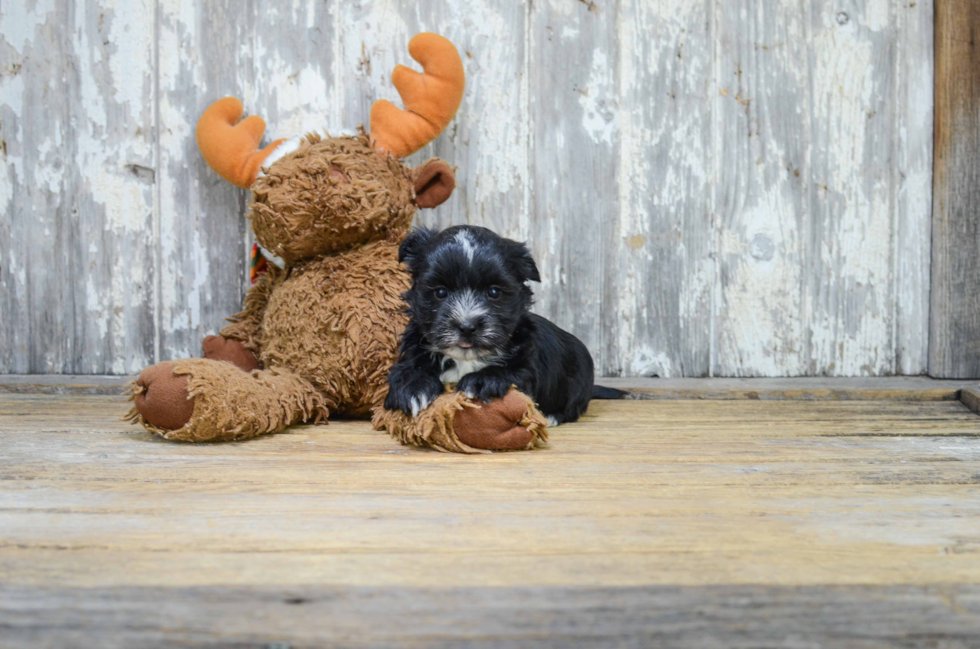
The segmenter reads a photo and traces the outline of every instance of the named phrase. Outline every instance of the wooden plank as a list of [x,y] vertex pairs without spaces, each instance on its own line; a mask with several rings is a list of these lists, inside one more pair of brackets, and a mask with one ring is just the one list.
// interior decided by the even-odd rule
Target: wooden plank
[[0,393],[45,394],[123,395],[127,385],[135,376],[62,375],[0,375]]
[[873,0],[841,10],[826,3],[773,3],[766,5],[727,4],[719,17],[720,95],[715,101],[722,123],[716,143],[719,161],[716,206],[725,227],[718,226],[720,269],[718,291],[715,375],[874,375],[924,371],[928,254],[924,245],[928,216],[928,139],[919,136],[932,115],[922,87],[931,79],[931,39],[920,34],[931,18],[931,5],[920,3],[898,7],[883,0]]
[[140,0],[123,4],[54,2],[28,8],[24,3],[5,5],[0,27],[0,122],[3,156],[0,199],[6,217],[0,227],[0,278],[5,316],[0,324],[0,372],[71,373],[127,373],[153,360],[153,303],[151,285],[154,269],[154,228],[155,92],[152,66],[155,18],[151,0]]
[[895,150],[893,162],[895,166],[891,181],[895,195],[892,201],[895,243],[893,259],[895,314],[895,373],[910,375],[923,374],[928,370],[929,304],[932,217],[933,118],[933,32],[934,8],[932,0],[919,0],[892,6],[896,32],[894,80]]
[[805,350],[806,313],[804,309],[805,250],[808,222],[807,190],[811,142],[805,113],[799,108],[810,103],[809,47],[806,3],[788,2],[733,2],[717,5],[717,87],[712,90],[718,133],[715,137],[714,202],[715,218],[712,229],[717,242],[718,268],[715,280],[713,375],[725,376],[794,376],[820,370],[808,368]]
[[935,20],[935,158],[934,163],[929,374],[940,377],[980,377],[980,300],[976,288],[980,283],[980,223],[976,207],[980,198],[980,165],[977,154],[980,149],[980,56],[976,35],[980,25],[980,6],[965,0],[936,0]]
[[[849,378],[807,377],[774,379],[760,378],[692,378],[656,379],[637,377],[596,377],[596,383],[632,392],[632,397],[642,399],[692,399],[715,400],[745,399],[782,400],[895,400],[902,401],[955,400],[963,389],[976,389],[979,385],[974,381],[958,380],[941,380],[918,376],[914,377],[881,377]],[[122,393],[127,383],[136,376],[50,375],[0,375],[0,392],[28,394],[92,394],[113,395]]]
[[533,98],[530,114],[531,213],[530,242],[542,276],[535,311],[581,338],[591,352],[601,374],[610,366],[601,333],[605,315],[615,309],[615,297],[605,290],[608,280],[605,256],[613,240],[620,235],[615,227],[620,211],[620,108],[618,92],[620,85],[620,47],[617,32],[621,11],[619,2],[567,2],[563,0],[548,0],[531,4],[529,35],[529,96]]
[[[897,212],[893,207],[900,189],[895,166],[900,136],[898,115],[907,105],[896,101],[896,53],[901,46],[895,13],[908,9],[887,0],[865,0],[841,9],[830,3],[814,5],[808,17],[808,30],[813,43],[812,68],[812,107],[808,126],[812,140],[808,181],[809,233],[806,252],[806,308],[808,312],[808,373],[838,375],[877,375],[894,373],[896,364],[895,281]],[[905,225],[914,229],[928,214],[920,208],[913,221]],[[914,264],[920,256],[900,259],[903,264]],[[924,283],[917,290],[926,291]]]
[[335,584],[437,588],[496,586],[767,584],[775,585],[975,583],[980,577],[976,529],[980,513],[976,493],[980,459],[980,419],[958,402],[596,402],[582,422],[554,430],[551,448],[533,453],[468,457],[401,448],[363,422],[335,422],[238,444],[173,445],[117,420],[120,398],[4,395],[0,399],[0,477],[0,566],[7,586],[62,587]]
[[[68,80],[62,77],[73,44],[54,38],[57,27],[69,24],[69,10],[64,4],[45,13],[27,11],[21,4],[17,13],[6,7],[0,20],[0,132],[2,156],[0,167],[0,204],[4,217],[0,221],[0,300],[5,317],[0,325],[0,372],[45,372],[50,365],[59,366],[66,364],[69,325],[60,309],[66,287],[58,280],[66,274],[64,258],[56,240],[70,207],[64,197],[67,188],[60,176],[49,178],[54,164],[51,140],[70,141],[68,106],[55,104],[43,108],[49,96],[64,96],[67,92]],[[47,273],[35,273],[30,254],[46,257],[50,265]],[[45,143],[43,154],[27,146],[27,136],[34,142]],[[38,316],[48,310],[57,310],[48,319],[42,319]]]
[[331,3],[313,2],[286,4],[272,0],[255,0],[254,14],[256,18],[251,26],[254,45],[242,50],[243,64],[251,70],[249,81],[254,93],[252,111],[267,120],[267,139],[286,138],[320,129],[334,130],[341,114],[344,89],[339,87],[353,71],[339,67],[337,42],[344,27],[339,23],[339,8]]
[[961,390],[959,394],[960,401],[968,408],[972,411],[980,415],[980,389],[975,387]]
[[774,400],[897,400],[901,401],[956,400],[961,389],[976,386],[975,382],[960,380],[938,380],[925,377],[878,377],[856,378],[798,377],[773,379],[767,378],[654,379],[632,378],[596,378],[597,382],[606,386],[631,391],[633,398],[648,399],[703,399],[708,400],[751,399]]
[[[714,239],[711,220],[712,114],[709,98],[714,93],[710,2],[676,2],[654,3],[631,0],[621,4],[618,32],[621,74],[618,105],[611,105],[620,126],[618,187],[598,187],[602,201],[618,193],[619,211],[608,215],[613,221],[612,236],[603,241],[604,298],[601,319],[604,360],[597,368],[602,374],[630,376],[705,376],[709,374]],[[563,299],[582,301],[581,290],[571,285]],[[567,47],[576,47],[576,38],[560,38]],[[553,129],[551,120],[544,120],[538,128]],[[576,222],[571,222],[567,236],[574,236]],[[601,217],[587,212],[585,218]],[[599,11],[608,10],[602,2]]]
[[101,647],[230,645],[239,646],[472,646],[515,647],[578,646],[737,647],[777,646],[866,647],[878,645],[964,647],[980,645],[980,589],[976,585],[811,587],[795,588],[758,586],[698,587],[576,588],[543,587],[515,589],[489,588],[426,589],[352,588],[312,585],[272,588],[124,588],[106,589],[0,588],[0,618],[7,647],[97,645]]
[[253,82],[254,7],[227,0],[205,3],[191,3],[180,0],[163,0],[158,3],[159,19],[158,48],[160,133],[157,186],[160,215],[158,248],[159,270],[156,281],[159,360],[200,356],[203,337],[220,329],[224,319],[240,310],[246,272],[245,240],[248,226],[244,217],[247,193],[227,183],[207,167],[196,145],[195,128],[200,114],[211,102],[230,94],[242,100],[247,114],[260,114]]

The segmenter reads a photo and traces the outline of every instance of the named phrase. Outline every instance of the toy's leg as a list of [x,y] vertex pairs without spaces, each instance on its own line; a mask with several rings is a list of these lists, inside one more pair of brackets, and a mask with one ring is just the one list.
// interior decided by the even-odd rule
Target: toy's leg
[[372,422],[377,430],[386,429],[390,435],[404,444],[429,447],[442,451],[469,453],[477,453],[490,450],[525,450],[547,441],[546,419],[535,406],[531,399],[513,388],[505,397],[485,404],[475,403],[459,392],[448,392],[437,398],[429,407],[414,418],[402,412],[376,408]]
[[131,399],[135,403],[128,419],[168,439],[186,441],[220,441],[244,439],[267,433],[279,432],[291,424],[312,419],[326,419],[329,404],[325,397],[308,382],[294,374],[274,369],[245,372],[228,362],[206,359],[188,359],[154,366],[145,370],[133,384]]
[[229,362],[245,372],[250,372],[260,367],[257,357],[245,345],[238,341],[220,336],[210,335],[205,337],[202,343],[204,358]]

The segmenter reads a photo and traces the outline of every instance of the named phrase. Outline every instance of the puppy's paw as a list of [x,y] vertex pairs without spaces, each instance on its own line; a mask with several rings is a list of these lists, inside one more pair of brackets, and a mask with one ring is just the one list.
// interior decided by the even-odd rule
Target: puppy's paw
[[385,408],[391,410],[400,410],[414,417],[430,405],[442,392],[442,384],[434,377],[417,377],[412,379],[399,381],[389,387],[389,391],[384,404]]
[[466,375],[457,383],[457,390],[464,393],[471,399],[477,399],[486,402],[505,396],[510,389],[511,381],[498,377],[477,372]]

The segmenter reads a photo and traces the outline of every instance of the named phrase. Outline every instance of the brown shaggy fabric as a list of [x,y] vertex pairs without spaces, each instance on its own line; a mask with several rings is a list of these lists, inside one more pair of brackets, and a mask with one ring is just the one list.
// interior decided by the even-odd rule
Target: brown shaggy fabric
[[250,206],[253,231],[260,245],[289,263],[327,253],[334,253],[368,241],[388,238],[393,232],[406,232],[415,213],[414,188],[408,169],[395,158],[378,154],[370,145],[368,136],[362,131],[358,136],[322,139],[315,133],[307,136],[296,151],[277,161],[255,182]]
[[380,407],[375,410],[372,422],[376,430],[387,430],[392,437],[405,445],[428,447],[442,452],[483,453],[493,450],[524,450],[547,443],[547,421],[529,397],[513,389],[502,399],[486,404],[476,404],[461,393],[450,390],[437,398],[429,407],[414,418],[400,411],[391,411]]
[[254,353],[245,347],[243,343],[233,339],[212,335],[204,337],[202,344],[203,357],[207,359],[224,361],[234,365],[243,371],[250,372],[260,368],[258,361]]
[[260,360],[265,367],[288,367],[318,388],[327,398],[333,412],[350,416],[368,417],[373,406],[383,403],[387,390],[387,372],[396,359],[399,337],[407,321],[401,296],[409,287],[409,278],[398,262],[398,240],[375,242],[349,251],[298,264],[277,285],[268,302],[262,323]]
[[295,422],[325,420],[330,413],[323,398],[313,386],[294,374],[282,370],[272,369],[246,373],[226,362],[203,359],[189,359],[171,363],[174,375],[187,378],[187,398],[193,400],[193,414],[186,424],[174,430],[149,420],[135,402],[138,397],[138,384],[134,386],[131,396],[134,406],[127,417],[130,421],[138,423],[167,439],[183,441],[225,441],[251,438],[262,434],[279,432]]

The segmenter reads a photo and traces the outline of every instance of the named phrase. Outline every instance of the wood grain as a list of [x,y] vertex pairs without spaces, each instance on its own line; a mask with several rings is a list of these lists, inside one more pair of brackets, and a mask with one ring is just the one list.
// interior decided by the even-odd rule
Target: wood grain
[[873,646],[976,647],[980,640],[980,589],[974,585],[811,587],[739,586],[599,588],[594,587],[466,588],[445,589],[340,587],[299,585],[286,587],[224,587],[59,589],[0,587],[0,622],[5,623],[5,645],[12,647],[99,645],[103,647],[219,645],[281,647],[347,646],[504,647],[583,647],[606,646],[643,647],[869,647]]
[[5,5],[0,26],[0,169],[0,247],[0,291],[4,314],[0,331],[0,371],[27,373],[128,373],[154,360],[154,317],[151,285],[154,274],[154,214],[155,100],[153,58],[153,2],[138,0],[118,6],[110,2],[13,4]]
[[[714,95],[711,22],[712,2],[650,2],[631,0],[620,5],[618,38],[620,43],[619,140],[618,212],[610,215],[614,226],[604,244],[604,299],[600,321],[605,359],[596,369],[604,375],[641,376],[709,376],[712,350],[712,295],[714,275],[714,246],[711,195],[714,126],[711,99]],[[577,302],[574,284],[562,299]],[[600,195],[611,195],[609,188],[600,188]]]
[[[360,421],[298,427],[286,434],[233,445],[183,445],[167,443],[114,419],[120,402],[114,398],[5,395],[0,398],[1,471],[6,488],[0,494],[0,560],[8,585],[50,586],[54,574],[65,586],[324,583],[440,587],[492,585],[813,584],[973,583],[978,579],[976,475],[980,469],[980,418],[958,402],[596,402],[584,422],[557,429],[551,449],[525,454],[500,454],[478,459],[401,448]],[[56,413],[72,411],[70,422]]]
[[808,160],[811,144],[804,106],[809,105],[812,79],[807,55],[816,45],[809,39],[806,2],[772,2],[768,7],[755,3],[725,3],[717,5],[717,87],[712,98],[717,116],[716,156],[714,199],[718,262],[714,327],[716,332],[713,376],[763,376],[808,374],[805,332],[809,322],[803,303],[807,282],[804,247],[808,232],[806,197],[810,178]]
[[[607,377],[596,377],[596,383],[632,392],[631,398],[648,399],[689,399],[712,400],[747,399],[782,400],[883,400],[906,401],[956,400],[963,390],[976,390],[980,385],[976,381],[958,380],[941,380],[918,376],[914,377],[880,377],[850,378],[806,377],[773,379],[759,378],[686,378],[666,379]],[[31,394],[118,395],[124,394],[127,383],[135,377],[76,375],[0,375],[0,392]]]
[[[813,41],[811,109],[808,126],[812,143],[808,173],[808,214],[806,307],[808,311],[808,373],[843,375],[893,373],[896,361],[894,267],[896,232],[892,201],[897,198],[893,174],[895,151],[899,141],[896,114],[906,106],[894,101],[895,74],[878,74],[878,70],[895,70],[898,47],[896,13],[911,10],[888,0],[865,0],[841,8],[825,3],[812,7],[806,27]],[[927,12],[927,8],[914,7],[917,12]]]
[[[479,224],[530,243],[546,280],[537,288],[538,310],[585,340],[604,376],[914,375],[925,371],[928,352],[932,115],[932,0],[909,3],[869,0],[843,5],[782,0],[729,2],[441,1],[401,4],[383,0],[313,2],[148,0],[77,5],[58,0],[5,6],[0,19],[0,206],[0,328],[0,373],[129,373],[158,360],[199,354],[199,341],[238,308],[246,275],[245,192],[228,186],[204,165],[194,143],[193,127],[204,106],[226,93],[242,97],[247,111],[267,119],[269,139],[317,128],[348,131],[366,120],[374,99],[398,99],[388,77],[395,64],[406,63],[408,38],[421,29],[445,33],[459,46],[469,83],[461,110],[445,135],[409,160],[413,165],[435,154],[457,166],[457,192],[444,206],[419,216],[422,225]],[[978,238],[969,216],[970,194],[949,190],[961,203],[937,196],[938,231],[932,312],[934,370],[949,376],[980,375],[975,344],[978,308],[966,298],[976,268],[957,249]],[[966,138],[944,145],[939,165],[969,158]],[[968,100],[970,85],[937,83],[951,92],[947,113]],[[950,187],[972,187],[968,160],[962,178],[937,174]],[[951,37],[944,47],[962,49],[964,40]]]
[[980,389],[974,387],[970,388],[965,388],[959,392],[959,397],[961,402],[972,411],[980,415]]
[[601,373],[606,373],[608,349],[601,338],[603,318],[616,313],[612,295],[604,290],[610,278],[606,258],[620,211],[619,175],[620,125],[620,42],[616,34],[621,4],[617,1],[595,4],[550,0],[532,3],[530,17],[529,92],[533,99],[529,118],[533,129],[529,152],[531,169],[531,244],[543,281],[537,289],[537,312],[578,335],[589,348]]
[[915,638],[948,646],[971,646],[980,630],[977,584],[980,579],[980,417],[959,402],[596,401],[582,421],[555,429],[549,449],[469,458],[400,447],[362,421],[295,427],[285,434],[234,444],[172,444],[118,421],[119,397],[0,394],[0,575],[0,618],[5,646],[75,644],[105,639],[105,645],[226,643],[457,644],[565,645],[581,642],[700,647],[713,638],[728,646],[799,643],[849,645]]
[[976,208],[980,199],[980,166],[977,155],[980,139],[980,47],[977,42],[977,34],[980,29],[980,7],[969,1],[937,0],[935,31],[935,151],[933,208],[929,369],[931,375],[943,377],[980,377],[980,300],[977,289],[980,284],[980,221]]
[[894,301],[894,318],[895,372],[899,374],[923,374],[928,366],[929,307],[931,254],[933,159],[933,120],[934,52],[933,25],[935,11],[933,0],[892,5],[897,42],[894,55],[893,106],[896,133],[890,178],[897,192],[890,200],[893,221],[894,248],[892,262]]

